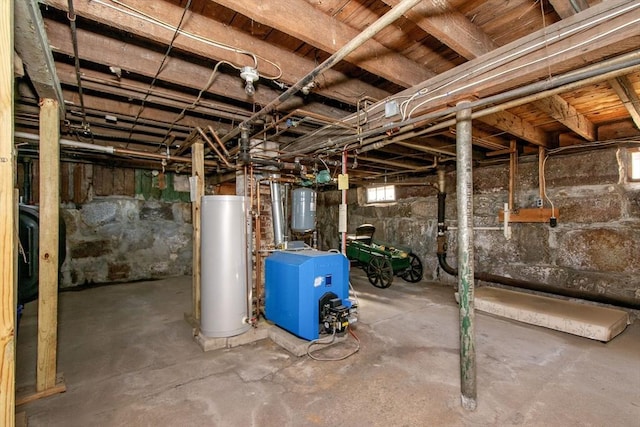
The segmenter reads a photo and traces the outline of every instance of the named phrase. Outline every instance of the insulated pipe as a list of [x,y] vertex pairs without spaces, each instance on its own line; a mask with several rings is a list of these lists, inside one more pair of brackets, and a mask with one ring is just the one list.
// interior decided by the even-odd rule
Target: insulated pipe
[[279,96],[243,122],[236,128],[226,135],[223,142],[238,135],[239,129],[246,127],[260,117],[271,112],[281,104],[292,96],[305,86],[310,83],[318,76],[335,65],[367,41],[373,37],[380,31],[398,19],[406,12],[422,0],[402,0],[401,2],[369,26],[357,36],[346,44],[296,83]]
[[476,365],[474,319],[474,247],[473,224],[473,185],[472,162],[472,126],[470,101],[461,101],[458,105],[456,132],[457,181],[458,253],[459,266],[458,285],[459,292],[460,352],[461,402],[463,408],[471,411],[476,409],[477,390],[476,385]]
[[[498,103],[503,103],[474,113],[472,118],[478,118],[564,92],[582,87],[587,84],[598,83],[615,77],[633,72],[640,66],[640,49],[629,53],[585,67],[577,71],[537,82],[502,93],[472,101],[470,107],[474,109]],[[412,131],[407,138],[411,136],[418,136],[433,131],[455,125],[455,120],[451,120],[432,126],[426,130],[414,131],[418,128],[436,120],[455,114],[459,108],[455,106],[432,112],[398,123],[388,123],[376,128],[361,133],[328,140],[315,147],[311,147],[311,151],[329,148],[339,148],[365,138],[374,137],[362,145],[367,145],[381,139],[386,138],[386,135],[376,136],[401,127],[395,131],[397,141],[400,135]],[[304,154],[308,150],[299,150],[290,154]]]
[[283,206],[281,184],[276,180],[279,178],[279,174],[270,174],[270,181],[271,201],[272,209],[272,217],[274,237],[274,243],[276,248],[281,248],[284,242],[284,234],[283,225],[284,223]]
[[[137,157],[147,159],[154,159],[172,161],[184,163],[192,163],[192,159],[187,157],[165,155],[165,154],[150,153],[139,151],[119,148],[111,146],[105,146],[64,139],[60,139],[59,142],[61,146],[84,149],[99,152],[111,154]],[[35,134],[20,132],[15,132],[14,135],[17,138],[39,141],[39,136]],[[217,166],[217,162],[205,160],[205,166]]]

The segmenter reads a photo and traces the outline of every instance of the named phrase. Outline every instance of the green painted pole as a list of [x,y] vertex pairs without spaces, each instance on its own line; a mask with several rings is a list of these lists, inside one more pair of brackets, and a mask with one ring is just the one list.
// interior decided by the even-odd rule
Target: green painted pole
[[460,367],[461,389],[461,403],[463,408],[470,411],[475,410],[477,394],[476,385],[476,367],[474,321],[474,281],[473,220],[473,184],[472,161],[472,139],[471,110],[469,101],[463,101],[458,104],[459,109],[456,116],[457,188],[458,231],[457,235],[458,251],[458,278],[460,333]]

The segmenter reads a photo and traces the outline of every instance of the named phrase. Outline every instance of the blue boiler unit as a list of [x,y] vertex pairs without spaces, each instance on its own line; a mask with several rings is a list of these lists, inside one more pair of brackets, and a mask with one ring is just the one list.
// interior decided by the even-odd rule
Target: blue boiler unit
[[266,259],[265,268],[265,312],[266,318],[282,328],[304,339],[311,340],[318,339],[320,332],[343,334],[350,323],[355,321],[355,307],[348,298],[349,294],[349,263],[346,257],[339,253],[307,250],[293,252],[281,251],[275,252]]

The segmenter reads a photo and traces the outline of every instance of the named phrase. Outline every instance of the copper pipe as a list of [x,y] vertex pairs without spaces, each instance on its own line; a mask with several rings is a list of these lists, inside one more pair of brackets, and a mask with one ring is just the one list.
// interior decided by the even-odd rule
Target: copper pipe
[[[113,147],[113,154],[119,154],[129,156],[151,159],[155,159],[171,161],[186,163],[191,163],[192,159],[187,157],[175,156],[168,156],[164,154],[160,154],[143,152],[127,149]],[[211,166],[214,167],[218,166],[218,162],[205,160],[204,164],[207,166]]]
[[222,149],[224,152],[226,157],[228,157],[230,156],[228,151],[225,146],[220,139],[215,131],[210,124],[209,126],[208,124],[208,129],[209,131],[213,136],[216,141]]
[[205,132],[199,127],[195,128],[198,132],[207,143],[209,146],[224,163],[228,168],[234,167],[228,162],[228,161],[225,156],[221,153],[213,143],[207,136]]

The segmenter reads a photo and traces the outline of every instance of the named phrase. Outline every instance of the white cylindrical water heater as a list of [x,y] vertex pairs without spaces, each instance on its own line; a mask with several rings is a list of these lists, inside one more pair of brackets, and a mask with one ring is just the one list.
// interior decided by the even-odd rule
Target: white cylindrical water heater
[[308,232],[315,229],[316,199],[316,193],[314,190],[307,188],[297,188],[292,191],[292,208],[291,229],[295,232]]
[[216,195],[202,197],[201,212],[201,333],[207,337],[228,337],[240,334],[248,330],[250,325],[247,321],[248,315],[248,289],[252,289],[251,256],[251,232],[250,199],[243,196]]

